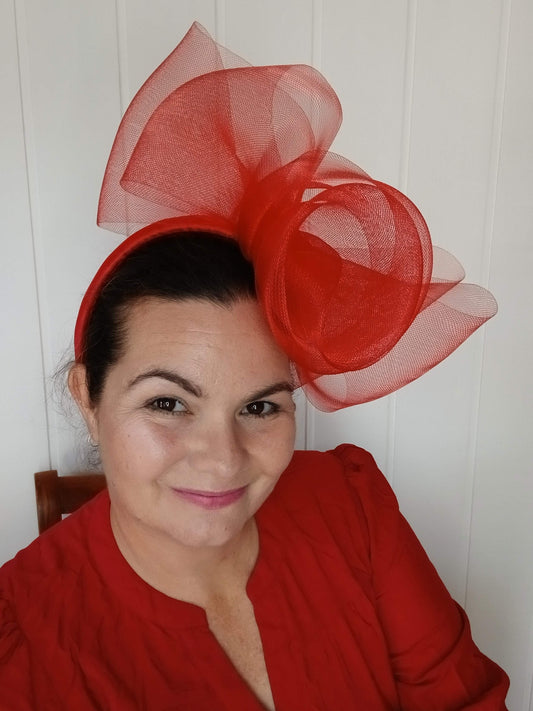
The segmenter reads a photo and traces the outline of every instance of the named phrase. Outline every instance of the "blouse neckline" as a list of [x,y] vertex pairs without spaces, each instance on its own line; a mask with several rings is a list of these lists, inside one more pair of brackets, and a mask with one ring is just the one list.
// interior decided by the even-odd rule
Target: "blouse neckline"
[[[101,577],[103,585],[113,592],[116,597],[136,615],[158,625],[173,629],[208,628],[205,610],[198,605],[173,598],[154,588],[137,574],[123,556],[117,544],[111,527],[110,516],[110,501],[108,492],[104,491],[94,500],[92,510],[92,519],[89,523],[89,552],[91,563]],[[264,543],[262,530],[262,509],[255,514],[259,540],[259,550],[257,560],[249,578],[246,589],[249,598],[254,606],[271,582],[265,559]]]

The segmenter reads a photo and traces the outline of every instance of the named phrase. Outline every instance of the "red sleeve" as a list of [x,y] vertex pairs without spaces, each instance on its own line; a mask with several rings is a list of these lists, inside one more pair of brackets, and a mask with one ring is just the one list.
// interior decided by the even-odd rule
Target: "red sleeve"
[[395,495],[369,454],[349,445],[342,445],[334,451],[343,461],[347,475],[366,517],[369,533],[371,562],[378,612],[387,642],[402,709],[408,711],[506,711],[505,699],[509,684],[507,676],[497,665],[481,653],[473,642],[467,617],[463,610],[453,601],[408,523],[400,513]]
[[[49,680],[49,672],[43,661],[49,662],[52,655],[45,639],[39,637],[39,624],[47,619],[47,607],[43,600],[44,586],[49,587],[49,580],[44,576],[39,575],[38,581],[33,578],[31,560],[21,554],[0,568],[0,711],[50,711],[62,708],[61,701]],[[26,615],[35,621],[29,628],[22,619]],[[27,629],[32,629],[32,639],[28,638]],[[17,572],[20,573],[20,584],[17,584]]]
[[0,597],[0,688],[1,708],[7,711],[31,711],[34,707],[30,697],[31,691],[28,649],[23,636],[10,606],[4,599]]

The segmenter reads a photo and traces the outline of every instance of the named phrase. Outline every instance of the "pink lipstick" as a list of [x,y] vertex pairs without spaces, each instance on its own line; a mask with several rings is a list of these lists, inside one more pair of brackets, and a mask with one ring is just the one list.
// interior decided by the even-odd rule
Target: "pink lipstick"
[[173,491],[182,499],[206,509],[216,509],[225,507],[231,505],[242,497],[248,486],[245,486],[240,488],[226,491],[214,492],[199,490],[180,488],[174,488]]

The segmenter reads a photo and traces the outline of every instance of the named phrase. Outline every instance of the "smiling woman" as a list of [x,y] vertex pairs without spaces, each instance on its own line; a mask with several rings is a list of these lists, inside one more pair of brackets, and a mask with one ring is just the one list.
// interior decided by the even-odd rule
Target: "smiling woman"
[[[130,305],[125,321],[123,353],[108,374],[97,404],[91,403],[86,389],[85,368],[81,363],[72,370],[71,383],[94,440],[99,444],[104,469],[108,474],[108,487],[113,506],[112,525],[120,544],[150,528],[152,541],[161,555],[167,548],[173,560],[181,547],[234,545],[235,538],[249,540],[254,514],[267,497],[292,457],[294,438],[294,406],[291,393],[289,360],[272,338],[256,301],[248,298],[226,306],[199,299],[172,301],[149,297]],[[161,587],[145,570],[142,576]],[[146,566],[154,562],[153,554],[147,555]],[[127,444],[137,442],[134,450]],[[180,581],[174,576],[173,587]]]
[[396,498],[368,452],[348,444],[326,453],[293,451],[295,431],[293,389],[302,387],[311,401],[327,411],[376,398],[413,380],[441,360],[495,311],[491,294],[460,282],[460,270],[452,257],[438,260],[444,274],[434,268],[431,241],[422,216],[408,199],[327,150],[338,126],[339,104],[333,90],[311,67],[251,67],[215,43],[197,25],[139,93],[124,116],[108,165],[100,198],[99,221],[129,235],[101,266],[82,301],[75,332],[75,360],[68,383],[100,452],[109,488],[90,503],[38,539],[0,570],[0,688],[5,709],[133,709],[335,711],[359,708],[368,711],[503,711],[508,683],[505,673],[475,647],[464,612],[453,602],[397,506]]

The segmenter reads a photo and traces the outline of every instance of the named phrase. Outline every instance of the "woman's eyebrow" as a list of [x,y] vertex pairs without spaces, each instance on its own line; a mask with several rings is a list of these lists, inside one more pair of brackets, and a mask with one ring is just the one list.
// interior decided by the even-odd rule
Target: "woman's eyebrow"
[[[127,384],[127,389],[131,389],[140,382],[152,378],[164,379],[177,385],[187,392],[199,398],[204,396],[200,387],[186,378],[173,371],[164,369],[154,368],[139,374]],[[255,401],[280,392],[287,392],[292,393],[294,389],[293,385],[288,381],[279,381],[252,393],[246,398],[247,402]]]
[[155,368],[144,372],[138,375],[128,383],[127,389],[130,389],[140,382],[152,378],[157,378],[166,380],[180,387],[189,393],[199,398],[203,395],[201,388],[189,380],[172,371],[164,369]]
[[271,395],[281,392],[288,392],[292,394],[294,390],[294,386],[288,381],[280,381],[255,392],[251,394],[246,398],[247,402],[251,402],[262,399]]

